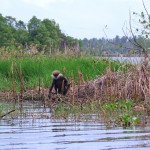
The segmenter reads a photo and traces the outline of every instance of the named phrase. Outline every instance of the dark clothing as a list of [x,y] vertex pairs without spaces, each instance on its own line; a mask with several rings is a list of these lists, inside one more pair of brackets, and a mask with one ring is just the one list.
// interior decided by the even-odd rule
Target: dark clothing
[[49,90],[49,92],[50,94],[53,88],[54,87],[56,94],[59,94],[57,93],[65,95],[66,94],[69,87],[69,85],[67,79],[62,75],[58,75],[58,77],[54,77],[53,80],[52,84]]

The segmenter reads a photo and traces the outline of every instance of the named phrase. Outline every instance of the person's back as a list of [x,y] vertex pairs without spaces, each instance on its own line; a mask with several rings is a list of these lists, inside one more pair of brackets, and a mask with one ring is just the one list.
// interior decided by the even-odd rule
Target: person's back
[[69,85],[67,80],[59,71],[55,70],[56,71],[53,71],[52,75],[53,81],[51,86],[49,90],[49,93],[51,93],[53,88],[55,89],[56,94],[59,94],[57,93],[65,95],[67,92],[70,86],[70,83]]
[[54,84],[54,88],[56,92],[56,93],[63,94],[64,96],[66,88],[68,84],[68,82],[66,78],[61,74],[59,74],[56,79],[55,77],[53,80]]

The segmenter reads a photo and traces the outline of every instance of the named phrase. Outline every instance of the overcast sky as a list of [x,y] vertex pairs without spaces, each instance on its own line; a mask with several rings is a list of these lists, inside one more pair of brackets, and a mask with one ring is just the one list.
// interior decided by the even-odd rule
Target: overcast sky
[[[22,20],[26,23],[34,16],[40,19],[46,19],[44,18],[53,19],[59,24],[61,30],[67,35],[77,38],[91,38],[95,37],[98,38],[105,37],[103,30],[107,24],[107,34],[109,39],[117,35],[122,36],[123,34],[122,29],[123,25],[129,21],[129,11],[134,12],[132,11],[139,12],[144,9],[142,5],[142,0],[0,0],[0,13],[4,16],[10,16],[14,17],[18,20]],[[146,5],[149,7],[150,5],[150,0],[145,0]]]

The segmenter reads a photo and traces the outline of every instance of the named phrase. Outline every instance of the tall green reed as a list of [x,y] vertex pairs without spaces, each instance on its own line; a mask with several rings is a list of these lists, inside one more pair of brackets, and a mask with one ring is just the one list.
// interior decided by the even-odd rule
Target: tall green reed
[[[11,70],[12,63],[14,63],[14,69],[13,71],[15,84],[17,89],[19,88],[20,82],[24,82],[24,86],[27,88],[34,88],[39,85],[39,81],[42,87],[48,87],[51,81],[51,75],[52,71],[56,69],[59,70],[65,74],[70,81],[72,77],[72,74],[74,74],[74,80],[76,84],[78,81],[78,77],[79,69],[83,76],[83,80],[91,80],[95,78],[97,76],[102,74],[106,72],[106,69],[109,65],[112,70],[118,70],[121,64],[118,62],[114,61],[110,61],[99,58],[86,57],[79,56],[81,57],[71,56],[55,56],[47,57],[49,56],[35,55],[37,56],[33,56],[17,57],[7,58],[0,60],[0,73],[1,81],[0,90],[6,90],[6,88],[7,87],[9,91],[12,87],[10,85],[12,79]],[[7,86],[5,87],[6,83],[7,80]]]

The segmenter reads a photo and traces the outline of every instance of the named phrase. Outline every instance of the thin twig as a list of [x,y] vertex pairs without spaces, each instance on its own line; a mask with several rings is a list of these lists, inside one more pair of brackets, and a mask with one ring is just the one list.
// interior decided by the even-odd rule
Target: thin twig
[[0,117],[1,118],[2,118],[7,115],[15,111],[16,110],[12,110],[10,111],[5,114],[1,116]]
[[[144,1],[144,0],[142,0],[142,3],[145,10],[147,14],[148,17],[149,15],[148,9],[147,11]],[[150,18],[149,19],[150,21]]]

